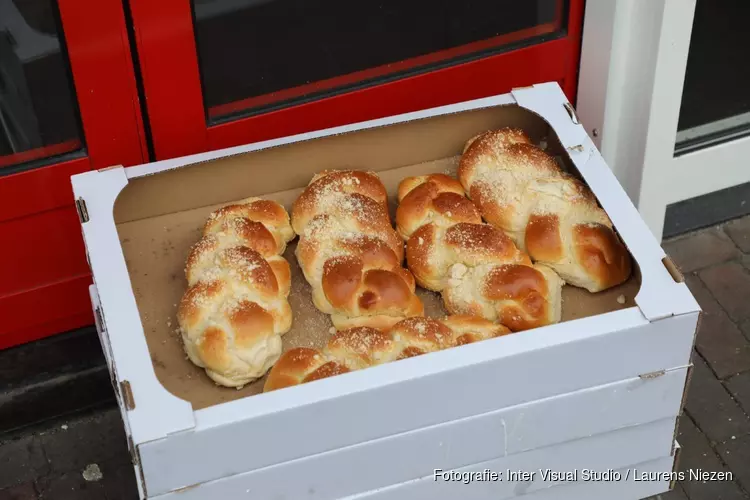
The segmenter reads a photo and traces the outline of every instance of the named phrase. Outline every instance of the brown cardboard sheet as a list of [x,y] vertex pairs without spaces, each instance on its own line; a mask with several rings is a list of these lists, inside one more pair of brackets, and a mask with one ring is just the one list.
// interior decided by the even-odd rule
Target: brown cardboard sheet
[[[239,390],[219,387],[206,376],[204,371],[187,360],[180,342],[176,317],[176,308],[185,289],[184,264],[190,248],[200,237],[200,232],[207,216],[221,204],[124,223],[118,228],[136,299],[141,316],[156,376],[166,389],[175,395],[191,402],[195,410],[259,393],[264,383],[262,379]],[[293,328],[283,337],[284,351],[300,346],[322,348],[330,335],[331,323],[329,316],[318,311],[312,304],[310,287],[305,280],[294,256],[296,244],[292,243],[284,254],[293,269],[290,302],[294,316]],[[628,283],[598,294],[591,294],[582,289],[566,286],[563,291],[563,321],[633,306],[638,287],[637,279],[631,279]],[[400,180],[409,175],[442,171],[453,173],[457,158],[402,168],[380,173],[381,177],[392,194]],[[419,295],[425,304],[427,316],[440,317],[446,314],[438,294],[420,289]],[[301,189],[267,195],[266,198],[278,201],[288,208]]]

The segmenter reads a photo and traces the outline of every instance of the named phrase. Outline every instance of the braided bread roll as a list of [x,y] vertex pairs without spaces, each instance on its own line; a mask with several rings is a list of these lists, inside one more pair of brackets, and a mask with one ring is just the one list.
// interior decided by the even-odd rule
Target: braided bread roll
[[398,232],[407,242],[406,252],[407,264],[422,287],[442,293],[445,306],[450,314],[468,314],[499,322],[516,332],[558,322],[561,317],[561,294],[562,282],[555,272],[545,266],[533,265],[528,255],[520,251],[508,236],[501,231],[483,222],[475,205],[466,197],[459,182],[443,173],[404,179],[399,186],[399,205],[396,215]]
[[423,315],[424,306],[415,293],[415,283],[413,275],[401,265],[403,258],[403,244],[391,225],[387,204],[387,192],[381,181],[373,172],[347,171],[326,171],[316,175],[294,204],[292,210],[292,227],[300,237],[296,251],[297,258],[304,275],[313,290],[313,302],[320,311],[331,315],[334,326],[339,330],[364,325],[375,328],[388,328],[404,318]]
[[193,363],[206,370],[207,375],[218,384],[229,387],[240,387],[264,375],[281,354],[281,336],[291,328],[292,314],[287,298],[289,293],[291,276],[289,264],[281,255],[294,235],[286,210],[275,202],[251,198],[237,204],[226,206],[212,213],[204,226],[203,237],[192,247],[185,269],[188,287],[179,305],[177,317],[186,354]]
[[611,221],[587,186],[568,174],[563,172],[553,158],[534,145],[522,130],[506,128],[484,133],[469,141],[460,160],[458,175],[461,183],[477,206],[486,221],[506,232],[520,248],[528,252],[533,261],[545,264],[555,270],[567,283],[584,288],[591,292],[601,291],[626,281],[631,273],[631,258],[626,248],[616,234]]
[[508,334],[509,330],[501,325],[473,316],[451,316],[440,321],[422,317],[413,317],[400,321],[387,331],[366,327],[357,327],[335,333],[322,351],[306,348],[298,348],[287,351],[271,369],[263,391],[267,392],[385,363]]

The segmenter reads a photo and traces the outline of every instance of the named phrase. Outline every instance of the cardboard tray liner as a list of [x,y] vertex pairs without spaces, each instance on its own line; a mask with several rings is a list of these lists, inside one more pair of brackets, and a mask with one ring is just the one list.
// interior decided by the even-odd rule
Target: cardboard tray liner
[[[568,172],[578,174],[545,120],[513,104],[424,119],[301,142],[217,159],[130,180],[115,203],[115,220],[156,376],[162,385],[175,396],[190,402],[195,410],[261,393],[265,378],[237,390],[218,386],[186,358],[181,344],[176,316],[177,306],[187,286],[184,274],[185,261],[192,245],[197,242],[208,215],[222,205],[253,195],[277,201],[288,209],[315,173],[325,169],[351,168],[377,171],[389,192],[392,216],[396,205],[395,195],[399,182],[407,176],[439,172],[455,175],[460,153],[467,139],[486,130],[508,126],[522,127],[536,142],[546,144],[547,151],[559,159]],[[329,316],[318,311],[312,303],[310,286],[305,280],[294,256],[296,240],[289,245],[284,255],[292,267],[292,285],[289,299],[293,313],[293,328],[283,336],[283,351],[299,346],[322,348],[333,331]],[[565,286],[563,290],[563,321],[594,315],[635,306],[634,299],[640,287],[639,272],[634,264],[634,274],[628,282],[604,292],[592,294],[580,288]],[[446,314],[439,294],[419,289],[418,294],[424,303],[426,316],[439,318]]]

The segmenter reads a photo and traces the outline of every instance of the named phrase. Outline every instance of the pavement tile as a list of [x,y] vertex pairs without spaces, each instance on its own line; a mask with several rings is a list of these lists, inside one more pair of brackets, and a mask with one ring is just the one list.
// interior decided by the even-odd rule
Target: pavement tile
[[[682,447],[678,469],[688,475],[688,471],[700,469],[709,472],[724,472],[728,471],[711,447],[705,435],[700,432],[687,415],[683,415],[680,419],[678,436],[677,440]],[[748,500],[737,484],[731,481],[698,481],[687,478],[679,483],[690,500]]]
[[35,436],[26,436],[0,445],[0,489],[24,483],[46,474],[49,469],[39,439]]
[[117,408],[109,410],[70,421],[65,424],[58,426],[52,431],[40,436],[41,441],[53,472],[59,474],[70,472],[80,473],[87,465],[94,463],[101,464],[108,461],[117,460],[123,463],[129,463],[130,457],[121,417]]
[[37,482],[37,488],[39,492],[39,500],[106,500],[104,485],[101,481],[95,482],[90,482],[85,480],[81,473],[71,472],[60,476],[54,476],[50,478],[44,478]]
[[726,233],[743,252],[750,253],[750,216],[746,216],[734,220],[727,223],[724,227]]
[[730,260],[739,256],[740,252],[730,238],[719,228],[714,227],[664,242],[663,247],[666,252],[685,274],[699,269]]
[[701,280],[695,275],[686,275],[686,282],[703,310],[699,329],[696,341],[696,348],[719,378],[724,379],[741,372],[750,370],[750,344],[737,327],[729,318],[713,297]]
[[750,272],[740,264],[736,262],[729,262],[702,271],[698,274],[718,302],[735,322],[750,318]]
[[31,482],[0,490],[0,500],[39,500],[36,491],[32,482]]
[[694,354],[693,359],[694,367],[687,397],[686,408],[688,412],[703,433],[713,442],[723,442],[734,436],[750,434],[750,419],[700,357]]
[[740,329],[743,334],[750,343],[750,319],[743,321],[740,325]]
[[115,462],[106,463],[102,466],[103,482],[107,500],[138,500],[139,498],[134,469],[132,465]]
[[728,465],[733,474],[734,478],[746,491],[750,491],[750,436],[745,436],[741,437],[737,437],[717,446],[717,449],[725,463]]
[[726,387],[746,413],[746,414],[750,415],[750,372],[745,372],[728,379],[725,383]]

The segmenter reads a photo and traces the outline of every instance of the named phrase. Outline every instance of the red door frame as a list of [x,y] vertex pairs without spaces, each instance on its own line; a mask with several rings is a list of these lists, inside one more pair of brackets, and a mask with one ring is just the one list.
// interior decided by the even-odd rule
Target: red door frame
[[[0,349],[94,323],[87,288],[91,282],[70,184],[70,175],[117,164],[133,165],[149,161],[123,6],[121,0],[58,0],[58,4],[86,146],[86,156],[0,177],[0,233],[5,244],[0,245],[0,326]],[[26,153],[25,158],[54,153],[54,148]]]
[[394,81],[212,126],[207,126],[200,78],[191,4],[189,0],[130,0],[136,40],[147,104],[147,109],[156,159],[170,158],[396,114],[508,92],[513,88],[545,81],[558,81],[572,102],[575,94],[585,0],[570,0],[567,35],[562,38],[460,64],[399,79]]

